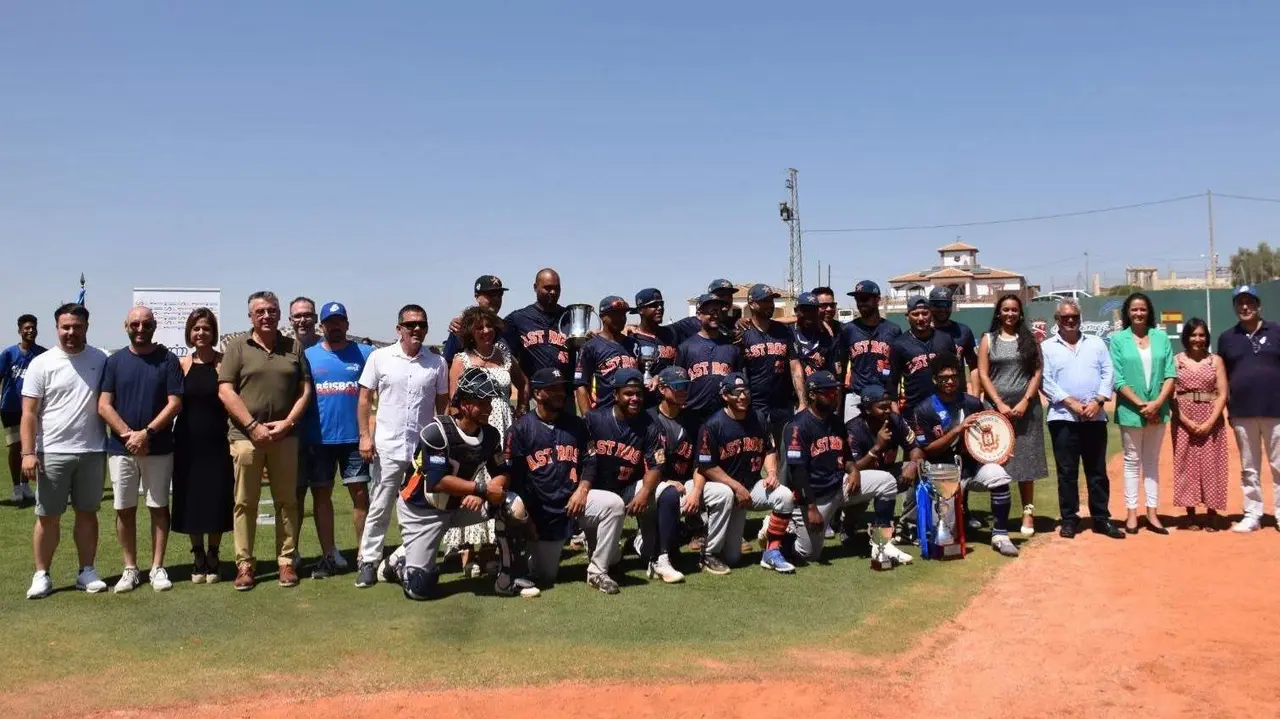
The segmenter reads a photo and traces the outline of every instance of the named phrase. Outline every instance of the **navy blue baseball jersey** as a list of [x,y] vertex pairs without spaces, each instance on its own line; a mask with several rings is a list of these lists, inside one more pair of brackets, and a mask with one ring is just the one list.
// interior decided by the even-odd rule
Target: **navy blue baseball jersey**
[[[917,446],[923,449],[962,421],[966,417],[984,410],[981,401],[976,397],[966,394],[959,394],[952,402],[944,402],[936,395],[931,395],[913,411],[913,424],[917,439]],[[957,438],[952,446],[925,456],[928,461],[942,463],[952,463],[958,453],[961,457],[965,476],[973,476],[977,469],[977,462],[969,455],[961,436]]]
[[593,398],[593,407],[603,408],[612,406],[615,401],[609,379],[614,372],[622,368],[637,368],[635,342],[631,337],[622,336],[617,342],[596,334],[588,340],[579,351],[574,376],[574,387],[587,387]]
[[[885,466],[896,463],[901,449],[903,461],[909,456],[910,452],[916,445],[916,434],[908,422],[899,414],[891,413],[886,420],[890,426],[891,439],[889,447],[881,452],[880,465]],[[865,413],[846,423],[846,441],[850,461],[856,461],[875,448],[879,428],[871,429],[869,418]]]
[[698,335],[701,329],[701,321],[696,315],[683,318],[666,326],[672,331],[674,344],[678,347],[692,337]]
[[792,356],[799,361],[806,378],[815,371],[826,370],[835,373],[836,369],[836,339],[822,327],[816,328],[811,334],[803,331],[797,326],[792,329]]
[[661,432],[664,442],[663,479],[684,482],[692,478],[694,468],[693,459],[693,445],[697,438],[690,437],[678,418],[669,418],[662,414],[658,407],[653,407],[646,412]]
[[848,458],[845,440],[845,431],[837,416],[833,414],[823,420],[807,409],[796,413],[787,427],[784,441],[786,445],[786,461],[793,476],[802,473],[807,476],[808,498],[823,497],[840,488],[846,475],[845,464]]
[[790,418],[794,404],[794,390],[792,386],[789,366],[792,336],[789,328],[780,322],[770,321],[767,330],[761,331],[753,323],[747,325],[742,338],[742,363],[752,395],[751,408],[766,413],[768,422],[782,422]]
[[910,332],[904,332],[895,339],[891,347],[890,375],[888,387],[892,393],[902,381],[906,405],[908,411],[934,393],[935,388],[929,362],[939,353],[954,353],[954,347],[948,335],[931,329],[928,337],[922,340]]
[[842,351],[847,357],[848,367],[848,388],[859,395],[862,389],[871,384],[878,384],[888,387],[891,372],[890,365],[891,344],[903,332],[895,323],[882,319],[875,327],[866,326],[860,318],[843,325],[840,343]]
[[550,312],[545,312],[535,304],[531,304],[508,315],[505,319],[507,326],[506,335],[511,349],[515,351],[517,360],[527,378],[539,369],[550,367],[558,368],[565,377],[569,376],[572,366],[567,336],[561,332],[559,326],[565,309],[557,306]]
[[449,415],[440,415],[421,430],[415,458],[415,470],[402,481],[400,495],[406,504],[421,508],[456,509],[461,505],[462,497],[436,495],[436,499],[428,503],[427,495],[436,494],[436,486],[444,476],[453,476],[472,481],[481,466],[487,467],[490,478],[508,474],[506,459],[503,451],[501,436],[496,428],[483,424],[475,436],[466,435]]
[[696,334],[679,346],[675,364],[688,372],[691,382],[685,408],[696,412],[720,406],[720,383],[723,376],[740,368],[740,349],[728,339],[721,337],[712,340]]
[[935,325],[935,331],[940,332],[948,336],[954,345],[954,352],[961,359],[962,367],[959,377],[959,387],[961,392],[965,392],[967,388],[967,374],[976,368],[976,341],[975,336],[970,327],[962,323],[952,321],[945,325],[939,326]]
[[516,421],[508,431],[506,454],[512,477],[512,488],[523,500],[540,539],[548,541],[563,540],[569,538],[571,524],[566,513],[567,504],[580,479],[582,462],[586,459],[588,440],[586,427],[581,418],[563,411],[550,425],[540,419],[535,412],[529,412]]
[[612,407],[589,410],[584,417],[588,435],[588,453],[584,467],[584,477],[596,489],[603,489],[619,493],[629,484],[640,481],[651,468],[661,466],[664,461],[664,439],[661,429],[646,412],[628,420],[617,418]]
[[[656,377],[662,370],[674,365],[679,344],[671,327],[664,326],[658,328],[657,332],[651,335],[641,330],[633,331],[632,336],[638,369],[645,372],[647,362],[650,375]],[[655,407],[660,400],[660,393],[646,391],[646,406]]]
[[772,437],[755,412],[748,412],[744,420],[738,421],[723,410],[715,413],[702,425],[697,446],[697,461],[700,468],[718,467],[731,477],[749,489],[760,479],[765,457],[776,451]]

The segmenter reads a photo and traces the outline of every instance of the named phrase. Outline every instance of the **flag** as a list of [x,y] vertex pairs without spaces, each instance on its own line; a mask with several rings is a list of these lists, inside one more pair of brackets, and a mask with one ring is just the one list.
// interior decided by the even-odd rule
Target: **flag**
[[85,286],[85,278],[83,272],[80,277],[80,288],[76,304],[83,306],[85,305],[85,299],[86,295]]

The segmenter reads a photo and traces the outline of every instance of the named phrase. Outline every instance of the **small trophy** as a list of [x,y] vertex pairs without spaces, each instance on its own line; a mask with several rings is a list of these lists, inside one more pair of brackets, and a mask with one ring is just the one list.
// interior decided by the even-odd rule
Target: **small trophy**
[[650,386],[652,379],[652,370],[657,360],[657,347],[653,345],[639,345],[637,348],[639,356],[639,360],[643,370],[643,381],[646,387]]
[[868,531],[871,545],[871,568],[875,571],[888,571],[894,568],[894,562],[885,553],[886,547],[890,540],[890,537],[885,536],[882,528],[878,527],[870,527]]

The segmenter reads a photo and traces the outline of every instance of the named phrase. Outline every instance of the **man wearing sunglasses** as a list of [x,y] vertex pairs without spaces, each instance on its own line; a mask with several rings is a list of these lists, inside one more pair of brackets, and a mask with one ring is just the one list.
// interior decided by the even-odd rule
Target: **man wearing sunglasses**
[[657,385],[657,378],[667,368],[673,366],[678,347],[674,330],[668,326],[662,326],[665,310],[663,294],[657,288],[645,288],[635,294],[635,307],[630,311],[639,316],[639,327],[631,331],[630,336],[633,340],[639,369],[650,378],[646,391],[646,407],[651,408],[657,406],[662,398]]
[[169,499],[173,468],[173,422],[181,408],[183,378],[178,360],[167,348],[152,341],[157,324],[151,309],[138,305],[129,312],[124,325],[130,343],[125,350],[114,353],[106,360],[98,403],[98,412],[109,429],[106,446],[116,514],[116,532],[124,557],[124,570],[114,589],[115,593],[130,592],[140,584],[141,578],[137,563],[137,541],[136,532],[138,495],[141,487],[151,517],[152,561],[149,578],[154,591],[164,591],[173,587],[164,566],[170,519]]
[[1042,392],[1050,403],[1047,419],[1056,465],[1061,516],[1060,536],[1073,539],[1079,530],[1079,500],[1078,477],[1081,463],[1084,467],[1093,532],[1124,540],[1125,534],[1111,522],[1109,508],[1109,479],[1107,475],[1107,433],[1105,404],[1113,393],[1113,368],[1108,347],[1100,337],[1081,333],[1081,308],[1074,299],[1059,302],[1055,312],[1056,332],[1041,343],[1044,369]]

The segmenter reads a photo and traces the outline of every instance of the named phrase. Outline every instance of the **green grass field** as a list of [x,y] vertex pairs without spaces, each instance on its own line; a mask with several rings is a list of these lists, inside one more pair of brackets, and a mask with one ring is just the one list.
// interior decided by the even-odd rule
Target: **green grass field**
[[[63,538],[51,573],[59,592],[38,602],[23,598],[31,576],[32,509],[0,504],[0,609],[10,650],[0,655],[0,672],[10,690],[0,702],[55,700],[75,686],[78,710],[213,700],[272,691],[327,693],[424,686],[481,685],[500,672],[506,682],[655,677],[675,672],[684,678],[750,673],[760,652],[797,646],[872,654],[901,651],[924,632],[952,617],[1008,561],[992,552],[982,531],[969,558],[955,563],[920,562],[885,573],[872,572],[864,556],[852,555],[833,540],[829,563],[802,567],[794,577],[771,574],[751,563],[722,578],[692,572],[682,586],[647,582],[638,558],[623,560],[622,595],[609,597],[587,588],[582,555],[566,559],[559,584],[534,600],[495,597],[487,580],[462,580],[455,565],[441,580],[447,597],[424,603],[406,601],[396,585],[357,590],[351,574],[314,582],[305,571],[299,588],[282,589],[268,576],[253,592],[235,592],[230,581],[211,586],[190,584],[188,539],[172,537],[168,563],[175,588],[158,594],[146,583],[129,595],[88,595],[72,590],[76,566],[69,513],[64,519]],[[102,508],[97,568],[111,586],[122,569],[109,495]],[[1048,479],[1037,484],[1038,530],[1049,532],[1057,515],[1056,486]],[[339,545],[350,560],[355,542],[346,493],[335,493]],[[301,550],[308,559],[319,553],[308,503]],[[257,557],[271,565],[274,527],[259,527]],[[986,515],[986,494],[972,494],[974,514]],[[1023,545],[1019,561],[1034,561],[1036,539]],[[139,565],[148,568],[150,552],[141,540]],[[150,524],[140,510],[139,535],[147,538]],[[759,518],[748,524],[748,537],[754,537]],[[224,540],[224,558],[231,553],[230,536]]]

